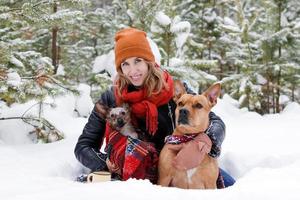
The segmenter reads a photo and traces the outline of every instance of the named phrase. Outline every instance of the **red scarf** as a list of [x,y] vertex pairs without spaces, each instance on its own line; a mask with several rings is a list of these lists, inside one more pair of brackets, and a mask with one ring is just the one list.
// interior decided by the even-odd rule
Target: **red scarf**
[[131,108],[131,112],[135,117],[140,118],[146,118],[146,127],[149,133],[153,135],[157,132],[158,118],[158,114],[157,107],[168,103],[173,96],[173,80],[171,76],[168,72],[164,71],[164,77],[166,82],[168,86],[168,91],[165,87],[159,94],[154,94],[149,97],[147,95],[146,87],[136,91],[128,92],[127,88],[122,91],[120,97],[116,89],[114,91],[116,99],[116,103],[119,107],[123,102],[129,103]]

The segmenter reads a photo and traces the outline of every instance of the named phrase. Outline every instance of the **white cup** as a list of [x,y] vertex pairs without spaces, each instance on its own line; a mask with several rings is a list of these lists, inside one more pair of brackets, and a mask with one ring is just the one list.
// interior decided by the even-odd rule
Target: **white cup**
[[94,172],[89,174],[87,178],[87,182],[89,183],[100,182],[109,181],[111,180],[111,176],[110,172],[104,171],[96,171]]

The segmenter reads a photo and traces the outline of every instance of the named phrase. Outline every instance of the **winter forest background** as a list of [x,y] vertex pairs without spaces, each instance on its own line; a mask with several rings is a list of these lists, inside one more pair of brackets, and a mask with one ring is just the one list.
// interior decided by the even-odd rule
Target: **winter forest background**
[[[298,200],[300,196],[300,161],[299,136],[300,123],[300,0],[294,0],[98,0],[0,0],[0,172],[0,199],[11,200],[40,199],[94,199],[98,197],[105,199],[231,199],[280,199]],[[216,81],[222,82],[222,95],[214,110],[226,123],[226,137],[222,146],[222,154],[218,160],[221,167],[237,180],[235,185],[224,190],[201,191],[197,190],[181,190],[173,188],[162,188],[144,180],[117,181],[97,184],[83,184],[74,181],[79,174],[89,172],[76,159],[72,151],[92,109],[101,92],[110,86],[115,75],[114,58],[114,33],[127,25],[146,30],[158,63],[175,77],[183,80],[195,91],[200,92]]]
[[[47,129],[54,130],[53,125],[43,117],[42,110],[46,98],[63,95],[69,92],[80,96],[80,87],[88,87],[93,100],[97,100],[99,94],[111,84],[114,76],[114,56],[113,49],[115,32],[124,27],[131,26],[145,30],[158,52],[157,62],[175,76],[185,81],[195,90],[200,92],[212,83],[218,81],[222,81],[223,91],[239,102],[239,106],[261,114],[278,113],[291,101],[300,102],[300,4],[299,0],[222,0],[218,1],[192,0],[185,1],[177,0],[115,0],[111,1],[81,0],[33,0],[29,1],[1,0],[0,7],[0,107],[4,105],[9,106],[15,103],[24,103],[34,99],[38,101],[37,105],[40,111],[37,116],[24,115],[13,117],[22,119],[26,123],[33,125],[38,133]],[[87,117],[88,113],[81,114],[77,109],[79,115]]]

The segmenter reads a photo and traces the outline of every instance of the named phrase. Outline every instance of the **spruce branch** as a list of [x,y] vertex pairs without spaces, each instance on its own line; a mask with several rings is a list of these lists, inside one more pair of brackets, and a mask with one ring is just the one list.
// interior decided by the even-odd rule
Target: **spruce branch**
[[[45,1],[41,1],[31,6],[33,8],[34,8],[42,4],[45,4],[49,3],[49,0],[43,0]],[[20,8],[13,8],[7,11],[8,12],[21,11],[24,9]]]
[[29,77],[21,77],[21,79],[31,79],[35,81],[36,81],[37,84],[42,87],[44,86],[46,82],[52,83],[55,84],[60,87],[71,92],[76,93],[76,90],[71,88],[66,87],[59,82],[61,81],[59,81],[53,77],[52,76],[41,73],[35,76]]
[[38,128],[38,126],[30,122],[30,121],[34,121],[38,122],[42,124],[46,127],[47,127],[51,130],[54,130],[55,128],[49,121],[43,118],[39,118],[31,116],[32,117],[26,117],[23,116],[19,117],[4,117],[0,118],[0,120],[10,120],[19,119],[24,120],[22,121],[36,128],[37,126]]

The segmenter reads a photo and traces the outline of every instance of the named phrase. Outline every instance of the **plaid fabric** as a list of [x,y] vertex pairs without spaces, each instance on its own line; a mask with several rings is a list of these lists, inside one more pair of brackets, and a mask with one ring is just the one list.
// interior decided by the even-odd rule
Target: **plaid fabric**
[[125,154],[125,161],[123,169],[123,179],[126,180],[130,178],[145,179],[149,179],[151,182],[156,183],[158,174],[157,170],[158,162],[158,154],[153,144],[129,137],[128,136],[127,143]]
[[124,157],[126,146],[126,144],[127,138],[118,132],[117,131],[113,131],[109,133],[111,134],[105,134],[109,137],[106,138],[106,145],[105,150],[107,153],[107,157],[110,161],[112,163],[116,165],[120,169],[122,174],[122,167],[124,163],[125,157]]
[[158,154],[153,144],[129,137],[126,137],[116,131],[108,130],[106,136],[107,144],[106,151],[111,162],[115,164],[121,171],[121,175],[120,173],[121,180],[127,180],[130,178],[143,179],[147,179],[156,184],[158,175],[157,169],[158,163]]

